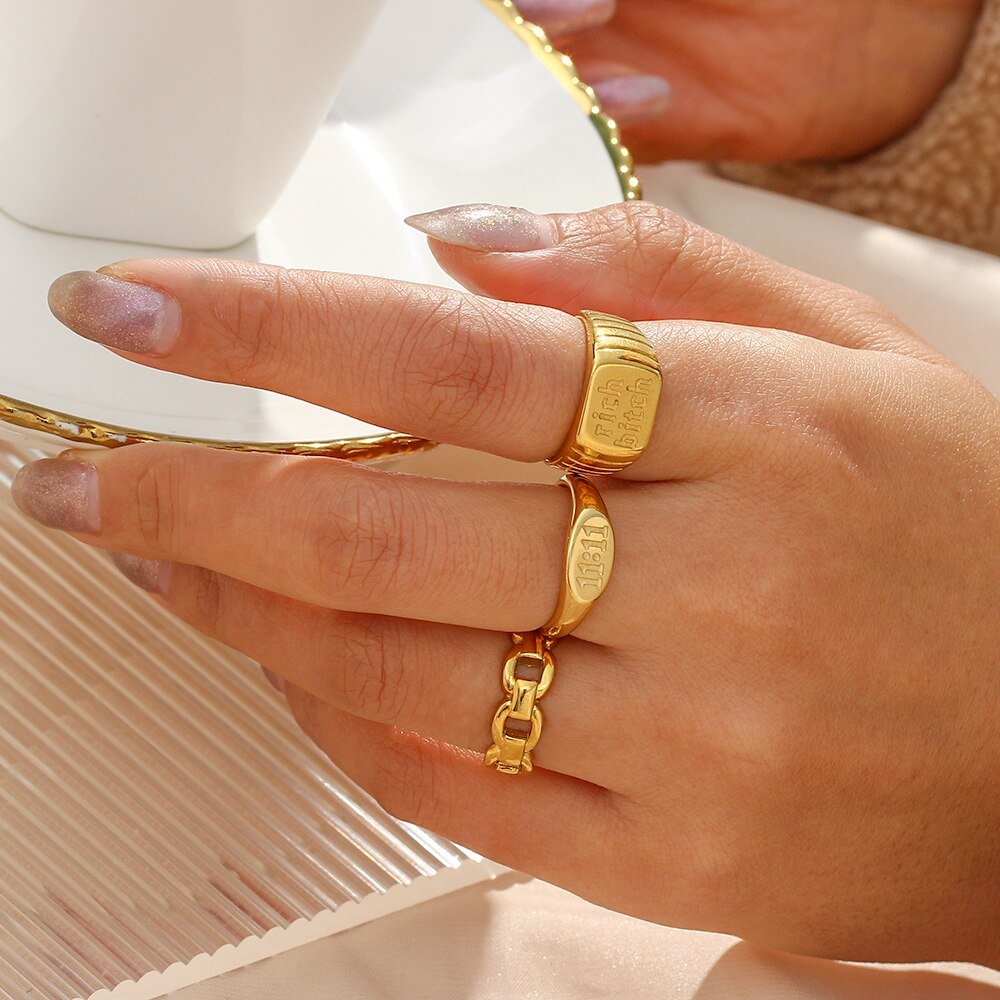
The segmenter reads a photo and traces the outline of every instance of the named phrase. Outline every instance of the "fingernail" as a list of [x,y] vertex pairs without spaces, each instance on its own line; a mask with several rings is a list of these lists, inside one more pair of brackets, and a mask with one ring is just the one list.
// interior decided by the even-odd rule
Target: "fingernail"
[[45,526],[67,531],[92,533],[100,530],[100,513],[98,475],[94,466],[74,461],[58,459],[44,459],[25,466],[16,474],[11,486],[13,500],[23,513]]
[[273,687],[280,692],[284,692],[284,679],[271,671],[265,667],[261,666],[262,673],[268,682]]
[[518,0],[517,7],[523,17],[541,26],[551,35],[567,34],[604,24],[614,15],[615,0]]
[[669,107],[672,99],[672,89],[667,81],[660,77],[651,75],[629,74],[610,78],[592,84],[603,111],[613,118],[625,123],[636,122],[658,117]]
[[164,356],[172,350],[180,333],[181,315],[179,304],[173,297],[152,287],[97,272],[77,271],[60,276],[50,287],[48,301],[51,311],[62,323],[81,336],[114,349],[131,353]]
[[123,553],[109,552],[111,560],[126,578],[138,587],[151,593],[165,596],[168,591],[172,565],[169,561],[146,559]]
[[527,252],[549,248],[559,243],[559,234],[554,222],[549,217],[534,214],[524,209],[483,204],[471,204],[452,207],[406,218],[406,224],[439,241],[483,252]]

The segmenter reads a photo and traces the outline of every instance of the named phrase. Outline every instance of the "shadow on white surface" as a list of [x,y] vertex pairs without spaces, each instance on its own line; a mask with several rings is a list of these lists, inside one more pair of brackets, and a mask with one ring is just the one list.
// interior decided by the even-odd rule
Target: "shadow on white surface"
[[854,965],[756,949],[743,941],[731,947],[715,962],[691,1000],[877,1000],[998,1000],[1000,988],[967,978],[970,967],[963,967],[961,976],[930,969],[907,967],[892,968]]
[[362,1000],[736,1000],[998,1000],[1000,975],[970,966],[896,967],[857,966],[759,950],[723,935],[680,930],[640,921],[590,904],[562,890],[512,872],[485,886],[463,890],[171,995],[170,1000],[327,1000],[340,997]]

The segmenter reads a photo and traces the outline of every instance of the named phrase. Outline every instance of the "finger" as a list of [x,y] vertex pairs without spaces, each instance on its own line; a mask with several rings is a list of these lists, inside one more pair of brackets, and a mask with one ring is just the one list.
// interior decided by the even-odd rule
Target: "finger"
[[[173,613],[203,633],[247,655],[297,687],[345,712],[379,723],[396,726],[443,742],[481,752],[489,743],[491,718],[504,697],[500,681],[501,669],[511,647],[510,635],[391,617],[340,612],[302,603],[197,567],[146,561],[116,554],[115,563],[136,584],[154,593]],[[621,657],[615,657],[616,671],[607,671],[608,653],[572,637],[560,643],[556,657],[557,678],[544,699],[545,738],[532,757],[538,765],[600,783],[611,779],[610,761],[593,759],[591,730],[578,724],[594,702],[615,708],[626,685]],[[613,731],[627,720],[603,715],[602,722]]]
[[[556,310],[494,302],[456,292],[373,279],[295,272],[235,262],[169,260],[134,264],[154,285],[141,285],[98,274],[69,276],[56,294],[58,314],[84,332],[136,347],[135,324],[159,337],[166,323],[177,335],[169,357],[142,360],[194,375],[239,380],[300,395],[385,426],[532,462],[553,454],[561,447],[575,418],[584,379],[586,336],[581,320]],[[732,430],[763,397],[774,398],[815,367],[801,347],[778,333],[685,323],[643,325],[659,357],[666,378],[650,449],[627,473],[634,478],[690,478],[707,475],[730,462],[746,432]],[[164,295],[152,286],[169,284],[176,294],[164,312]],[[750,304],[745,309],[755,322],[768,317]],[[592,276],[595,298],[603,301],[601,279]],[[129,316],[117,326],[108,316]],[[726,302],[719,280],[719,302]]]
[[[587,58],[583,65],[577,65],[581,76],[596,92],[602,111],[621,124],[634,124],[659,119],[671,105],[673,92],[669,83],[658,74],[638,72],[629,65],[596,58]],[[582,32],[605,26],[615,16],[616,8],[614,0],[522,0],[518,8],[523,17],[541,27],[551,39],[561,41]],[[600,32],[593,35],[599,46],[608,33]]]
[[[606,850],[603,831],[620,828],[616,797],[605,789],[540,768],[513,778],[484,766],[481,754],[461,750],[402,731],[350,716],[292,686],[285,689],[289,704],[300,726],[331,760],[393,816],[431,830],[507,866],[586,892],[589,882],[587,872],[580,872],[579,857],[593,858],[595,871],[602,866]],[[620,850],[619,844],[606,844],[612,853]]]
[[787,151],[786,134],[772,127],[769,133],[762,126],[763,116],[729,98],[745,89],[740,81],[726,82],[725,69],[717,64],[709,75],[695,74],[683,59],[668,58],[665,51],[650,54],[628,45],[617,44],[623,31],[605,31],[574,36],[565,47],[582,79],[595,90],[601,109],[621,126],[623,142],[639,164],[681,160],[708,162],[751,159],[782,159],[782,151]]
[[781,59],[768,59],[763,52],[775,49],[773,17],[755,17],[755,5],[742,2],[686,2],[670,4],[671,13],[666,16],[657,0],[621,4],[613,22],[603,30],[575,35],[566,47],[584,81],[600,80],[608,64],[628,67],[637,75],[667,77],[675,96],[666,112],[655,118],[626,122],[624,141],[641,162],[742,160],[767,161],[840,158],[852,151],[832,149],[829,129],[795,127],[795,111],[801,109],[801,97],[792,81],[814,78],[813,52],[787,45]]
[[601,26],[610,21],[615,12],[615,0],[519,0],[517,7],[520,14],[527,20],[543,28],[551,38],[561,37],[578,32]]
[[371,423],[524,461],[539,461],[557,451],[573,420],[584,374],[585,336],[582,323],[573,316],[548,309],[488,301],[455,291],[376,278],[301,271],[236,261],[174,259],[125,262],[99,273],[76,272],[56,280],[49,299],[56,316],[77,332],[146,365],[206,379],[271,389],[348,413]]
[[[449,482],[376,471],[332,460],[216,452],[194,446],[149,445],[33,463],[20,472],[12,488],[18,505],[44,524],[78,532],[78,537],[102,548],[204,567],[307,603],[349,611],[391,615],[508,632],[541,627],[551,614],[558,598],[570,504],[569,492],[547,486]],[[628,531],[621,541],[628,553]]]
[[584,214],[537,216],[522,210],[483,205],[457,207],[412,218],[407,221],[431,237],[434,254],[447,272],[477,293],[554,307],[569,312],[596,309],[637,319],[698,319],[787,330],[847,347],[899,351],[923,357],[937,356],[882,305],[862,294],[782,265],[690,222],[667,209],[648,203],[613,204]]
[[[82,452],[26,465],[11,487],[18,506],[40,523],[76,533],[82,540],[108,549],[201,566],[308,603],[345,610],[399,616],[500,631],[520,631],[541,626],[552,615],[564,570],[566,529],[570,505],[566,492],[549,486],[443,481],[386,472],[325,459],[235,453],[182,445],[141,445],[117,450]],[[578,632],[582,638],[609,644],[621,638],[620,622],[630,620],[634,593],[656,593],[663,560],[677,573],[701,556],[686,543],[715,522],[718,485],[754,485],[763,470],[769,483],[805,471],[849,450],[863,440],[872,406],[902,405],[884,398],[885,372],[870,359],[890,357],[852,351],[778,332],[699,325],[664,353],[668,385],[675,363],[689,374],[691,397],[670,407],[671,467],[692,480],[652,485],[606,483],[602,491],[615,529],[616,575],[629,583],[610,587]],[[651,522],[661,527],[653,548],[645,527]],[[640,476],[647,454],[629,471]],[[685,328],[670,323],[670,334]]]
[[674,93],[671,84],[661,76],[639,72],[627,65],[602,61],[588,61],[585,67],[579,67],[582,76],[595,92],[602,112],[614,119],[621,126],[635,126],[642,123],[669,120],[669,113],[673,111]]

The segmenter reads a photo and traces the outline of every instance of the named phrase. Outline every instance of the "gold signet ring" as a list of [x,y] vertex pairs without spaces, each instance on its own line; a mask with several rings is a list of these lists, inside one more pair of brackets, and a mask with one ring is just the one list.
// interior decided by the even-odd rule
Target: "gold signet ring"
[[591,482],[577,475],[567,474],[559,481],[572,492],[573,506],[567,534],[564,570],[557,607],[542,631],[548,641],[569,635],[580,625],[604,591],[610,580],[614,562],[615,549],[614,532],[604,503],[598,490]]
[[612,315],[589,311],[579,314],[587,329],[588,367],[583,394],[569,436],[557,454],[547,461],[569,472],[599,475],[613,474],[627,468],[643,454],[651,439],[662,386],[662,378],[656,354],[645,335],[633,324]]

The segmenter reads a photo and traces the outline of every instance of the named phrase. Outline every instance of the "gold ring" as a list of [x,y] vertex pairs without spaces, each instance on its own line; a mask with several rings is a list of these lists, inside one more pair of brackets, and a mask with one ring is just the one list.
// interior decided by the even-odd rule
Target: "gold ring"
[[487,766],[495,766],[498,771],[512,774],[532,770],[531,752],[539,741],[543,722],[542,715],[536,703],[550,688],[554,673],[554,660],[540,629],[524,636],[517,634],[513,635],[513,646],[505,661],[502,677],[502,687],[508,697],[500,706],[494,716],[492,726],[493,745],[486,751],[484,761]]
[[579,315],[587,328],[588,368],[584,390],[569,436],[557,454],[547,461],[569,472],[600,475],[612,474],[627,468],[643,454],[651,438],[662,386],[662,377],[656,355],[647,338],[634,324],[605,313],[585,311]]
[[614,533],[605,505],[597,488],[585,478],[574,474],[567,474],[559,481],[570,489],[573,499],[573,507],[567,535],[564,571],[559,599],[556,610],[541,631],[550,643],[573,632],[584,619],[607,586],[613,569],[615,549]]

